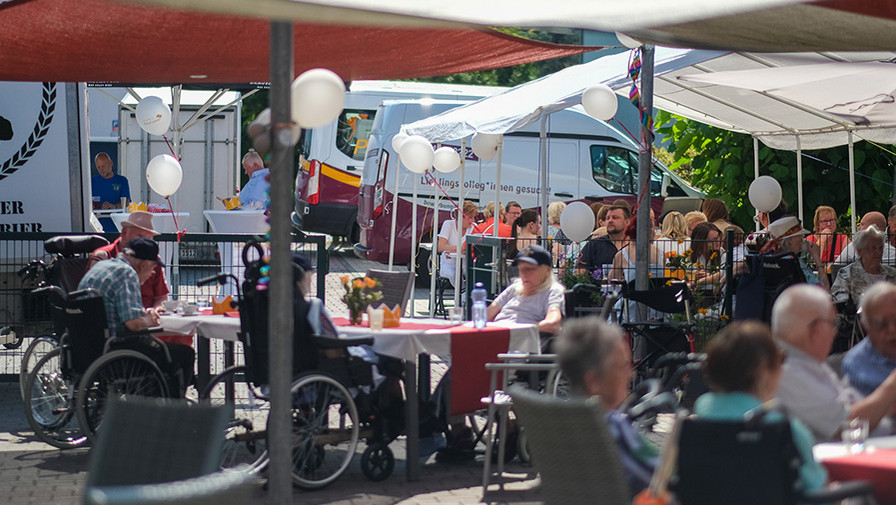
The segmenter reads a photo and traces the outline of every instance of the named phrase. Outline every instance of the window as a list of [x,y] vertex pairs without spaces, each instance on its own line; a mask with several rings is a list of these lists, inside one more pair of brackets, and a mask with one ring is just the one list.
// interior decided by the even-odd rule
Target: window
[[346,155],[355,160],[362,161],[365,159],[368,138],[373,122],[376,110],[344,109],[338,119],[337,124],[336,147]]
[[[591,145],[590,150],[593,179],[609,191],[628,194],[636,194],[638,182],[638,157],[637,153],[623,148],[599,145]],[[659,168],[653,167],[651,171],[650,190],[652,196],[661,196],[664,174]],[[685,192],[671,179],[666,188],[668,196],[686,196]]]

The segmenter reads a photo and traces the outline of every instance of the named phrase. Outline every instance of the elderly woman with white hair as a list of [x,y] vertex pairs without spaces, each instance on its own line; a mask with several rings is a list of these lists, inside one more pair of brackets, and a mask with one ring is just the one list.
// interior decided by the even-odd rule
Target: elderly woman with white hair
[[878,281],[896,282],[896,268],[882,264],[883,251],[886,240],[886,235],[874,225],[872,225],[860,231],[854,236],[853,244],[857,253],[858,259],[840,270],[832,286],[831,291],[835,303],[841,303],[850,300],[857,302],[866,289]]

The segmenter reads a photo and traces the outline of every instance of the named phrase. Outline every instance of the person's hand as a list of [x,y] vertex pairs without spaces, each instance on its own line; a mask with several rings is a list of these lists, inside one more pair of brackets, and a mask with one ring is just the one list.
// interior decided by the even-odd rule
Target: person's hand
[[112,209],[116,208],[116,206],[110,202],[102,202],[101,207],[101,209],[105,210]]
[[821,257],[820,253],[821,249],[818,244],[808,241],[804,240],[803,245],[804,248],[814,260],[816,264],[821,264]]
[[149,309],[144,309],[145,317],[150,326],[159,326],[159,318],[158,309],[154,307]]

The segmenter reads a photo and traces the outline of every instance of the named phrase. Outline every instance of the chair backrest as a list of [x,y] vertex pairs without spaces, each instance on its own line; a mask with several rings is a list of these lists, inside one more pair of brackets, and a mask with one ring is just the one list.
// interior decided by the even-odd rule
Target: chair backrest
[[627,505],[631,503],[628,487],[616,445],[611,435],[598,399],[576,399],[562,400],[552,396],[540,394],[517,386],[510,386],[509,393],[513,399],[514,409],[525,432],[531,449],[532,459],[541,476],[541,496],[547,505],[571,505],[600,503],[604,505]]
[[226,408],[205,403],[193,404],[180,400],[130,397],[125,400],[109,399],[98,441],[90,455],[87,487],[102,486],[126,486],[177,481],[209,474],[218,471],[222,447],[223,434],[230,415]]
[[413,287],[415,272],[410,270],[396,270],[392,271],[371,269],[366,272],[366,276],[377,280],[381,283],[378,289],[383,293],[383,300],[374,304],[385,303],[389,308],[399,305],[404,313]]
[[248,471],[237,469],[230,469],[191,479],[155,484],[128,486],[94,487],[86,489],[84,505],[244,505],[252,502],[253,494],[252,482],[254,478]]
[[786,419],[771,422],[757,419],[741,421],[708,420],[692,417],[684,420],[681,427],[677,465],[678,473],[673,485],[677,497],[682,505],[717,505],[721,503],[728,505],[790,505],[796,503],[798,493],[796,488],[800,460],[792,439],[790,424]]
[[45,252],[56,256],[48,272],[48,281],[52,284],[57,285],[67,292],[75,291],[81,279],[85,274],[88,260],[87,255],[97,249],[110,243],[105,238],[97,235],[60,235],[44,241]]
[[67,339],[64,349],[65,357],[64,362],[66,367],[77,373],[84,373],[90,364],[102,355],[109,333],[104,303],[102,297],[95,290],[75,291],[62,301],[60,311]]
[[601,287],[593,284],[584,284],[580,283],[575,285],[564,293],[565,315],[568,318],[586,317],[592,315],[600,315],[602,312],[602,304],[595,301],[593,295],[601,293]]

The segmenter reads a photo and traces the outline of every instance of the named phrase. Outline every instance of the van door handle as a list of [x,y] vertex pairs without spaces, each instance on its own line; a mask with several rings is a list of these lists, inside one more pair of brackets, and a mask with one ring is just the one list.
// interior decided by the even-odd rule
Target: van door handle
[[349,171],[357,171],[358,169],[358,167],[356,166],[348,166],[345,168]]
[[587,199],[601,201],[603,197],[598,196],[594,195],[587,195],[583,198]]
[[572,198],[573,196],[572,194],[568,193],[554,193],[554,196],[561,197]]

